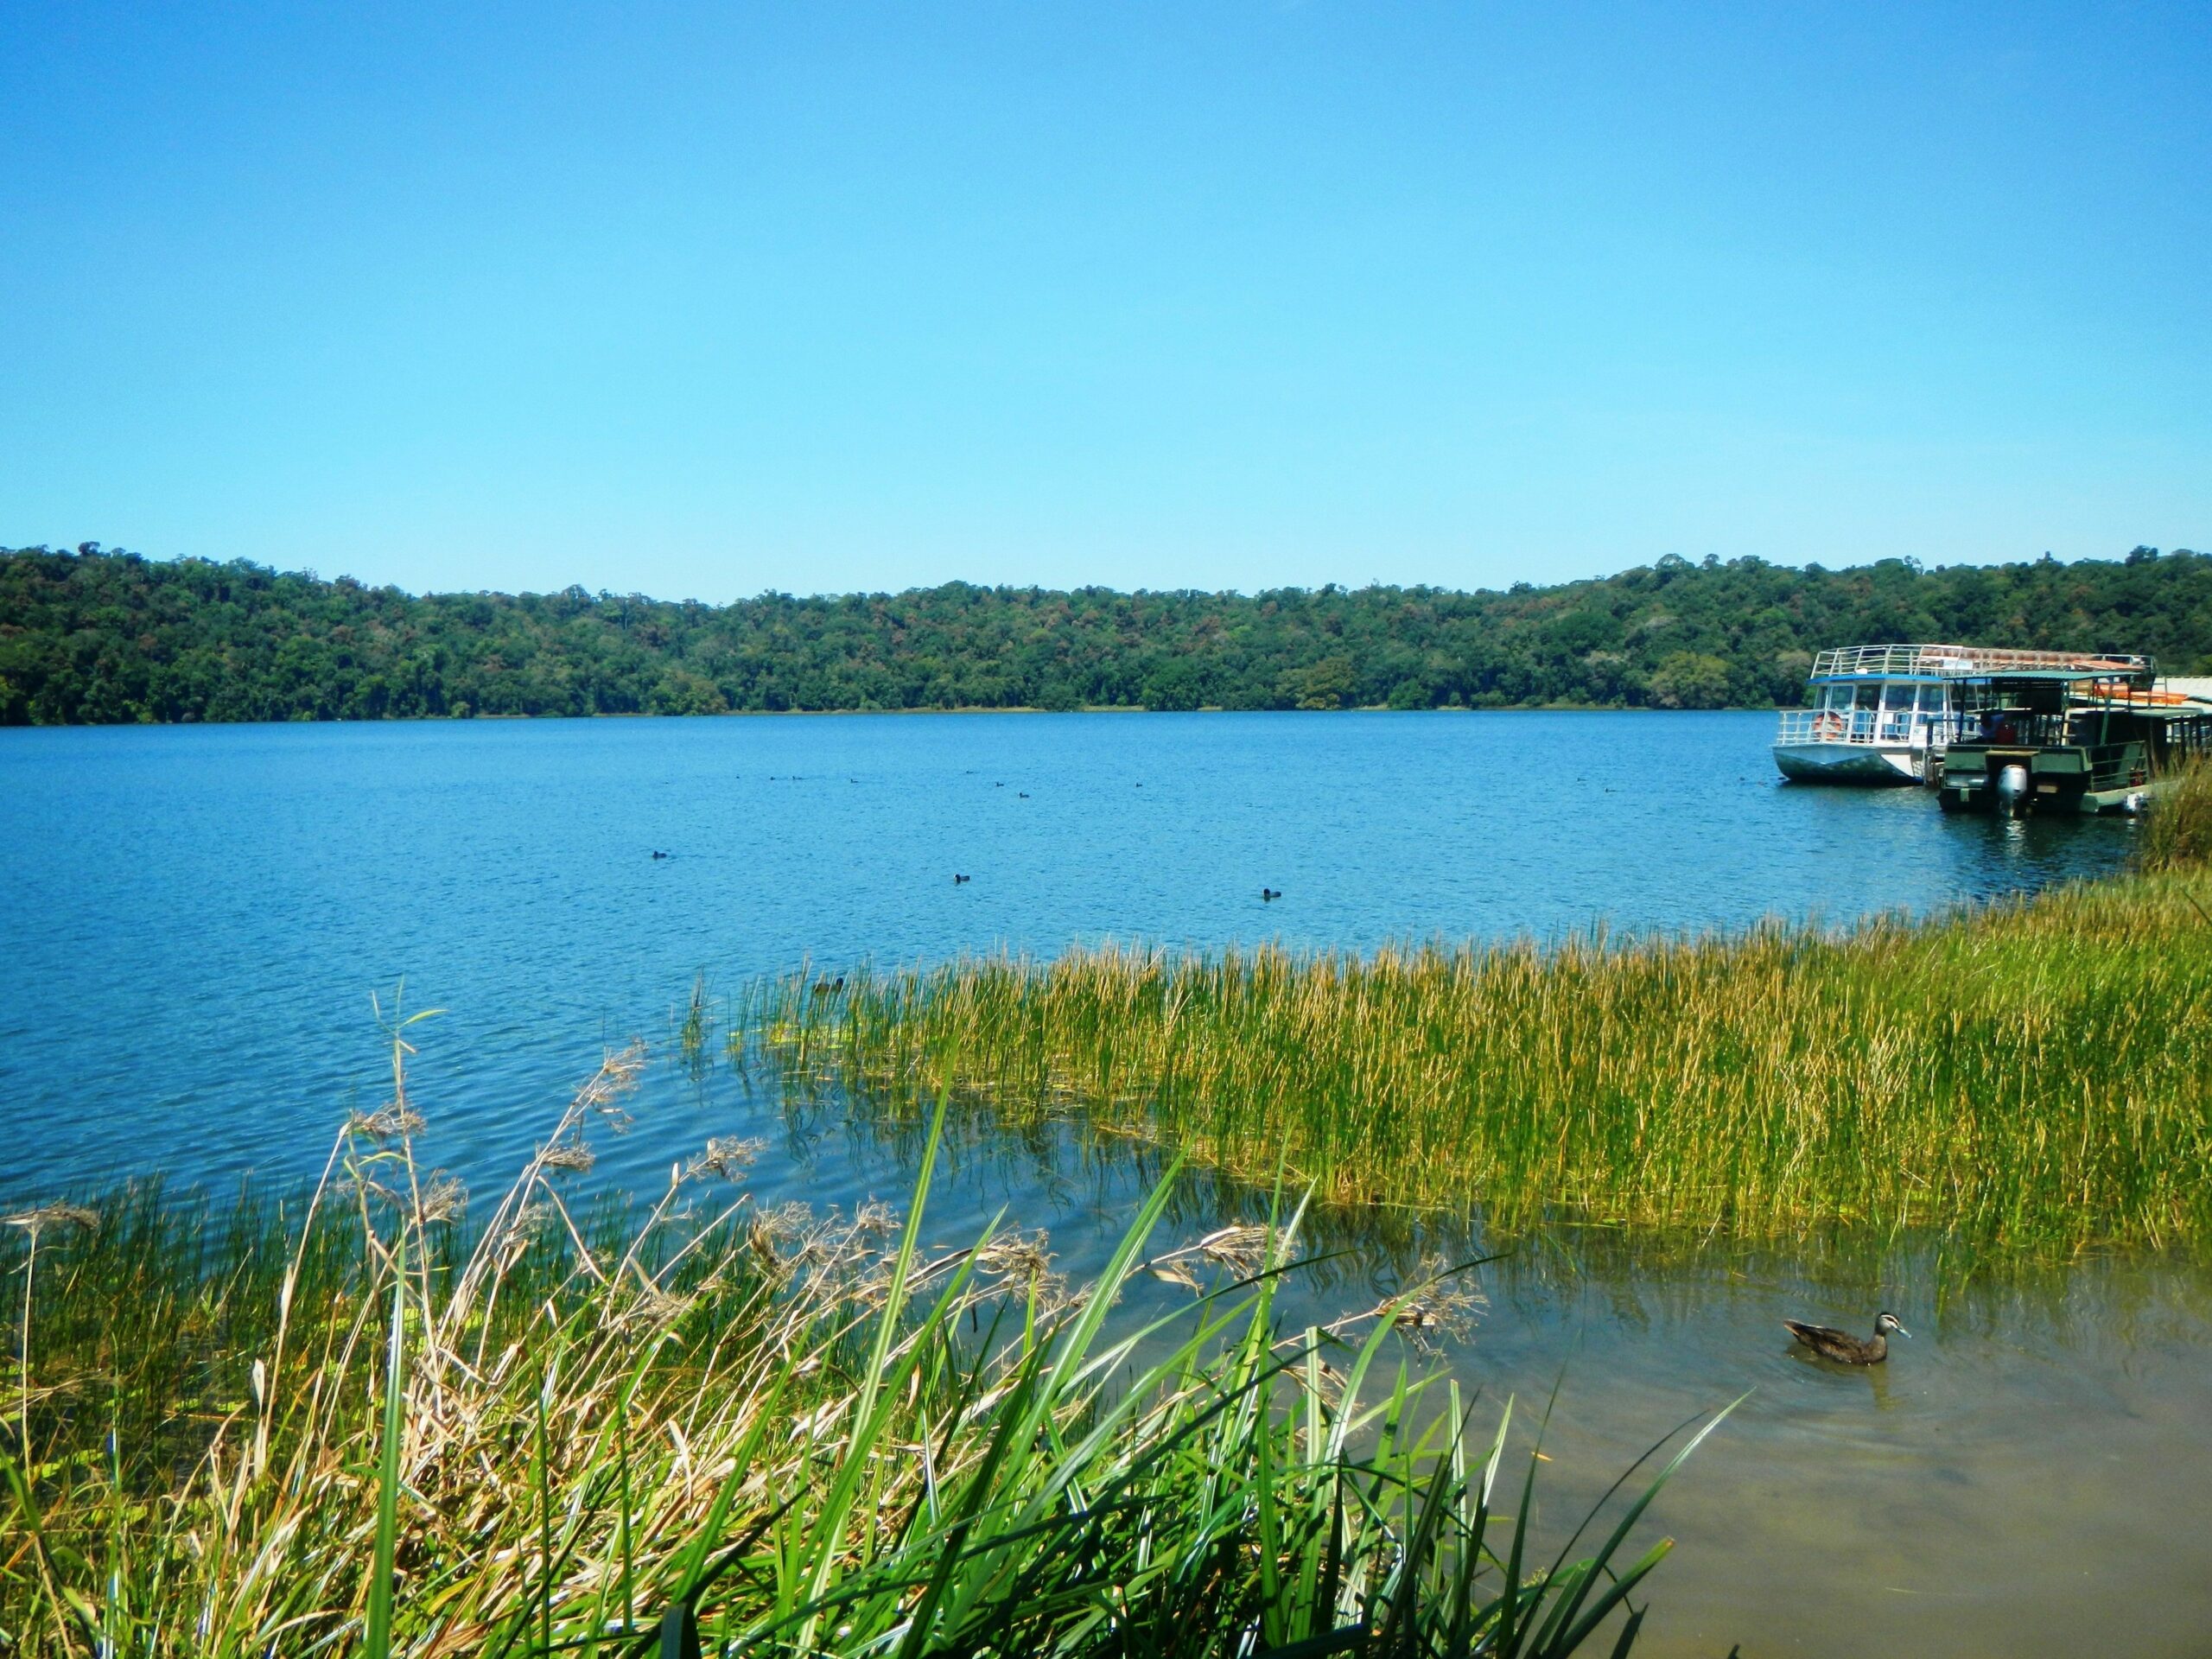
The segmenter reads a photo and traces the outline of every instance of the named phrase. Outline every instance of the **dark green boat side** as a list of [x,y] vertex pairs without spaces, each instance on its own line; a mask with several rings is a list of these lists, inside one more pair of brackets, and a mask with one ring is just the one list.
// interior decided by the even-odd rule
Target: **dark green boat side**
[[2054,675],[2015,675],[1969,682],[1944,753],[1939,798],[1946,811],[2004,812],[2014,816],[2138,811],[2159,790],[2175,762],[2193,754],[2212,753],[2212,709],[2190,699],[2164,698],[2154,692],[2147,661],[2140,676],[2086,683]]

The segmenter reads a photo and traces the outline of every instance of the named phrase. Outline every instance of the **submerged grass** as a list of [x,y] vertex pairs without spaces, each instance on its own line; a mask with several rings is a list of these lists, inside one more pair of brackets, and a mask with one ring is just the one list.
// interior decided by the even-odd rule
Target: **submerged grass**
[[[2212,893],[2201,864],[2162,854],[2160,869],[1916,921],[1883,918],[1841,931],[1770,924],[1736,936],[1389,949],[1367,956],[1261,949],[1198,954],[1104,946],[1050,959],[964,959],[934,969],[853,976],[838,999],[813,997],[800,977],[756,984],[737,1014],[788,1086],[842,1088],[886,1115],[910,1114],[944,1087],[964,1105],[1016,1122],[1072,1112],[1100,1132],[1151,1139],[1230,1174],[1265,1185],[1281,1175],[1335,1202],[1472,1209],[1507,1231],[1560,1217],[1781,1238],[1815,1224],[1932,1229],[1979,1247],[2058,1254],[2105,1243],[2202,1246],[2212,1240]],[[2203,812],[2206,773],[2182,798]]]
[[[14,1216],[0,1257],[21,1297],[19,1351],[0,1380],[0,1651],[62,1655],[597,1654],[700,1651],[772,1654],[1569,1654],[1602,1632],[1624,1652],[1642,1618],[1626,1600],[1667,1548],[1625,1554],[1656,1484],[1608,1514],[1604,1538],[1538,1562],[1530,1530],[1534,1460],[1516,1500],[1498,1492],[1506,1421],[1478,1443],[1454,1386],[1440,1400],[1390,1359],[1413,1297],[1449,1295],[1431,1283],[1324,1328],[1284,1334],[1274,1310],[1300,1217],[1175,1248],[1155,1243],[1169,1190],[1157,1189],[1095,1285],[1070,1292],[1037,1237],[994,1228],[965,1250],[932,1254],[919,1243],[939,1129],[926,1137],[911,1210],[825,1217],[755,1205],[736,1183],[753,1148],[716,1142],[645,1211],[582,1211],[563,1195],[594,1125],[617,1125],[639,1053],[611,1055],[487,1216],[464,1222],[454,1184],[418,1167],[404,1025],[393,1027],[394,1099],[348,1123],[311,1198],[173,1204],[149,1188]],[[1136,1285],[1180,1300],[1166,1317],[1109,1313]]]

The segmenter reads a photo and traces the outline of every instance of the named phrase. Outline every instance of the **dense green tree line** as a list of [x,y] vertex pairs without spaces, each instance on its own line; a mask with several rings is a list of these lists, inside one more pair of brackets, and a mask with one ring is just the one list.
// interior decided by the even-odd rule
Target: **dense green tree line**
[[2121,560],[1923,568],[1902,558],[1844,570],[1669,558],[1605,579],[1471,594],[1423,587],[1226,594],[984,588],[958,582],[907,592],[800,599],[774,592],[721,607],[598,593],[426,594],[232,562],[153,561],[86,544],[73,551],[0,549],[0,724],[982,707],[1318,708],[1577,704],[1688,709],[1795,702],[1814,651],[1826,645],[1915,639],[2153,652],[2168,672],[2212,672],[2212,556],[2139,548]]

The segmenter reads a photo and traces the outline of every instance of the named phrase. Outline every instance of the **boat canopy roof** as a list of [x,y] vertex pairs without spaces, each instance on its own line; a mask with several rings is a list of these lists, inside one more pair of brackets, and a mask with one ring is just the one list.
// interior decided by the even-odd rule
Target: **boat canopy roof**
[[2154,670],[2148,657],[2115,653],[2080,653],[1972,646],[1948,644],[1891,644],[1829,649],[1818,653],[1809,678],[1815,682],[1847,679],[1954,679],[1984,678],[2075,680],[2086,678],[2142,679],[2146,684]]
[[1961,695],[1966,714],[1996,713],[2008,709],[2056,715],[2102,713],[2126,715],[2155,722],[2193,721],[2212,715],[2212,707],[2182,694],[2142,688],[2120,680],[2085,681],[2051,675],[2008,674],[1978,677],[1966,682]]

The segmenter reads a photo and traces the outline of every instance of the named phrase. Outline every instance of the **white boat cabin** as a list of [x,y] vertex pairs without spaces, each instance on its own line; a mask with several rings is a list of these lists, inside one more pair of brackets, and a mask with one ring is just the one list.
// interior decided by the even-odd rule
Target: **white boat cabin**
[[1955,688],[1962,679],[2012,671],[2078,670],[2084,677],[2139,668],[2139,658],[1931,644],[1843,647],[1819,652],[1808,681],[1808,708],[1783,712],[1774,752],[1777,766],[1788,778],[1808,781],[1910,784],[1929,781],[1938,766],[1960,706]]

